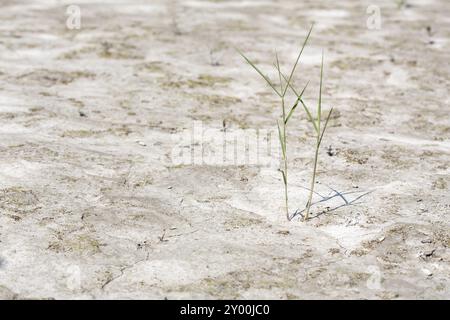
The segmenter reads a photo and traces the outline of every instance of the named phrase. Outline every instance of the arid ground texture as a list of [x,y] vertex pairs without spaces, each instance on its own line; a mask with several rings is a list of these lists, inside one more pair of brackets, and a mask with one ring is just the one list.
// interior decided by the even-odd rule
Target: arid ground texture
[[[450,299],[450,66],[450,2],[445,0],[369,1],[220,0],[84,1],[2,0],[0,18],[0,298],[7,299],[239,299]],[[283,69],[287,74],[312,23],[314,27],[293,80],[301,88],[310,80],[304,99],[314,108],[318,96],[321,55],[324,51],[323,114],[335,107],[320,152],[315,200],[333,197],[312,207],[311,219],[303,223],[298,217],[289,222],[285,217],[282,177],[276,166],[256,163],[179,163],[173,160],[173,149],[180,144],[189,151],[193,146],[181,138],[193,123],[230,133],[275,129],[280,112],[277,97],[236,51],[240,49],[275,81],[274,56],[277,51]],[[289,124],[289,202],[292,211],[305,208],[313,161],[314,139],[304,111],[298,109]],[[68,5],[77,5],[81,11],[80,29],[68,28]],[[371,25],[373,4],[379,9],[379,26]],[[201,147],[221,147],[207,139]],[[280,154],[272,155],[275,164]]]

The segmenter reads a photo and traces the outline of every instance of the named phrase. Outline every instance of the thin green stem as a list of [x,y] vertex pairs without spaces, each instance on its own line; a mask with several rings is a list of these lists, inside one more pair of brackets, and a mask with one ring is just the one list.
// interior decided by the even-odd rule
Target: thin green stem
[[[276,51],[276,65],[278,70],[279,76],[280,88],[280,92],[284,92],[283,85],[281,77],[281,71],[279,63],[278,54]],[[286,94],[281,95],[284,97],[285,95]]]
[[331,109],[329,113],[324,127],[321,133],[321,122],[322,96],[323,74],[323,51],[322,53],[322,57],[320,75],[320,80],[319,95],[317,111],[316,144],[314,160],[313,175],[311,181],[310,193],[307,204],[307,208],[306,213],[304,218],[305,222],[308,219],[312,202],[312,198],[314,191],[316,176],[317,170],[318,156],[321,142],[322,142],[323,135],[326,129],[326,127],[330,118],[332,110]]
[[317,169],[318,157],[320,146],[319,137],[317,140],[315,152],[314,161],[313,174],[311,182],[310,191],[307,204],[307,208],[304,220],[305,221],[308,219],[312,202],[312,195],[313,197]]
[[286,118],[285,101],[284,96],[281,97],[282,113],[282,121],[283,119],[282,126],[283,124],[282,131],[282,142],[284,146],[283,161],[284,169],[283,167],[284,177],[284,181],[285,201],[285,208],[286,216],[288,220],[290,219],[289,215],[288,200],[288,178],[287,149],[287,145],[286,124]]
[[322,50],[321,68],[320,75],[319,98],[318,105],[317,124],[318,130],[316,130],[320,133],[321,132],[320,127],[321,129],[321,116],[322,98],[322,91],[323,73],[323,68],[324,54]]

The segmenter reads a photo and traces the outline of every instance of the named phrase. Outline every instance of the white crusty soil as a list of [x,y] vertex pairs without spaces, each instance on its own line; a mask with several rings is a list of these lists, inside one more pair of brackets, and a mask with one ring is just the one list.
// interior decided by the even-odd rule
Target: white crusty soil
[[[408,1],[400,8],[395,1],[376,1],[381,10],[381,30],[368,30],[366,9],[374,1],[224,1],[214,0],[90,1],[2,0],[0,22],[0,298],[38,299],[87,298],[207,298],[282,299],[325,298],[450,299],[450,121],[449,117],[450,3],[446,0]],[[276,97],[233,48],[237,46],[273,77],[272,63],[276,48],[286,73],[312,21],[316,24],[294,80],[299,87],[311,80],[305,98],[312,106],[317,97],[321,49],[325,52],[324,112],[334,105],[335,112],[320,152],[317,192],[328,195],[331,187],[342,192],[359,191],[348,195],[349,200],[370,190],[355,205],[343,206],[338,196],[313,208],[313,218],[306,223],[284,219],[281,174],[272,166],[245,165],[178,165],[171,160],[172,151],[184,129],[189,129],[195,119],[207,128],[246,129],[274,129],[279,110]],[[292,210],[304,208],[311,171],[314,139],[301,109],[295,113],[289,125],[290,193]],[[81,30],[66,29],[66,6],[75,3],[82,8]]]

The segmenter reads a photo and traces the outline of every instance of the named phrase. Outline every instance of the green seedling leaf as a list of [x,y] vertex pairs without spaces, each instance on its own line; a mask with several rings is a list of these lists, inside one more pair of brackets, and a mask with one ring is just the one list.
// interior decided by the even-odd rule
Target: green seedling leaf
[[322,90],[323,72],[323,65],[324,55],[322,50],[321,70],[320,75],[320,79],[319,96],[318,105],[317,122],[317,126],[318,130],[316,131],[320,132],[321,117],[321,113],[322,95]]
[[283,85],[281,77],[281,72],[279,62],[278,55],[276,51],[276,69],[278,70],[280,85],[280,92],[281,92],[285,91],[283,89]]
[[[309,83],[309,80],[307,83],[300,94],[298,94],[298,93],[294,87],[293,88],[292,83],[289,83],[289,86],[294,93],[297,97],[297,101],[300,101],[307,115],[308,119],[314,127],[315,130],[317,134],[319,134],[316,122],[314,120],[309,110],[304,102],[302,98],[304,92]],[[285,75],[283,73],[282,75],[286,82],[287,80],[287,79]],[[288,117],[286,118],[289,118],[289,114]]]
[[299,102],[299,99],[297,99],[296,103],[294,105],[291,109],[286,118],[285,123],[286,125],[288,121],[292,115],[294,111],[297,107]]
[[287,182],[286,176],[284,171],[280,169],[281,174],[282,172],[283,181],[286,186]]
[[236,49],[241,56],[255,69],[258,73],[269,85],[275,92],[277,95],[281,97],[281,95],[272,83],[267,76],[266,76],[257,68],[255,64],[254,64],[238,49]]
[[301,99],[309,83],[309,80],[307,83],[300,94],[300,95],[295,94],[297,95],[297,99],[294,105],[291,109],[286,118],[285,123],[286,125],[289,119],[292,115],[294,111],[297,107],[299,102],[303,100]]
[[300,101],[307,115],[308,119],[313,126],[317,134],[319,134],[318,128],[316,123],[312,116],[312,115],[303,100],[304,99],[300,99]]
[[283,97],[286,93],[287,89],[289,86],[292,79],[294,73],[298,64],[300,58],[308,40],[313,28],[314,24],[312,24],[308,33],[305,39],[301,49],[294,65],[292,69],[288,81],[287,79],[287,84],[284,91],[282,95]]
[[330,118],[333,110],[333,108],[331,108],[329,113],[328,114],[327,118],[325,122],[324,127],[319,140],[318,145],[320,146],[323,137],[328,124]]
[[284,143],[284,138],[281,132],[281,131],[278,120],[277,121],[277,125],[278,129],[279,139],[282,150],[283,155],[283,159],[286,159],[286,147]]

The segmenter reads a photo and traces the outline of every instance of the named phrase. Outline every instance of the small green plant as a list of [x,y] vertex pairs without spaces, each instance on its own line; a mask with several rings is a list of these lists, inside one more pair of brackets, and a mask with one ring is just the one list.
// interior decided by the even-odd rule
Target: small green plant
[[[321,126],[322,98],[323,64],[323,52],[321,66],[319,96],[317,108],[317,116],[315,120],[303,99],[303,95],[309,83],[308,81],[299,94],[292,83],[294,74],[301,56],[311,34],[313,26],[312,25],[304,41],[300,51],[288,77],[281,71],[280,62],[276,53],[275,67],[278,73],[279,79],[279,89],[267,76],[262,73],[258,67],[239,50],[238,51],[247,62],[251,65],[273,90],[280,99],[281,111],[281,117],[277,121],[278,133],[282,154],[282,164],[279,170],[282,175],[284,186],[285,212],[288,220],[294,218],[289,214],[288,193],[288,168],[287,145],[287,125],[293,114],[299,104],[303,107],[308,120],[312,125],[314,130],[316,142],[315,143],[315,150],[314,163],[312,175],[310,191],[306,207],[306,213],[303,220],[308,220],[310,211],[316,178],[318,158],[320,146],[331,115],[333,108],[328,114],[322,130]],[[296,95],[296,100],[290,109],[286,109],[286,95],[289,88]]]

